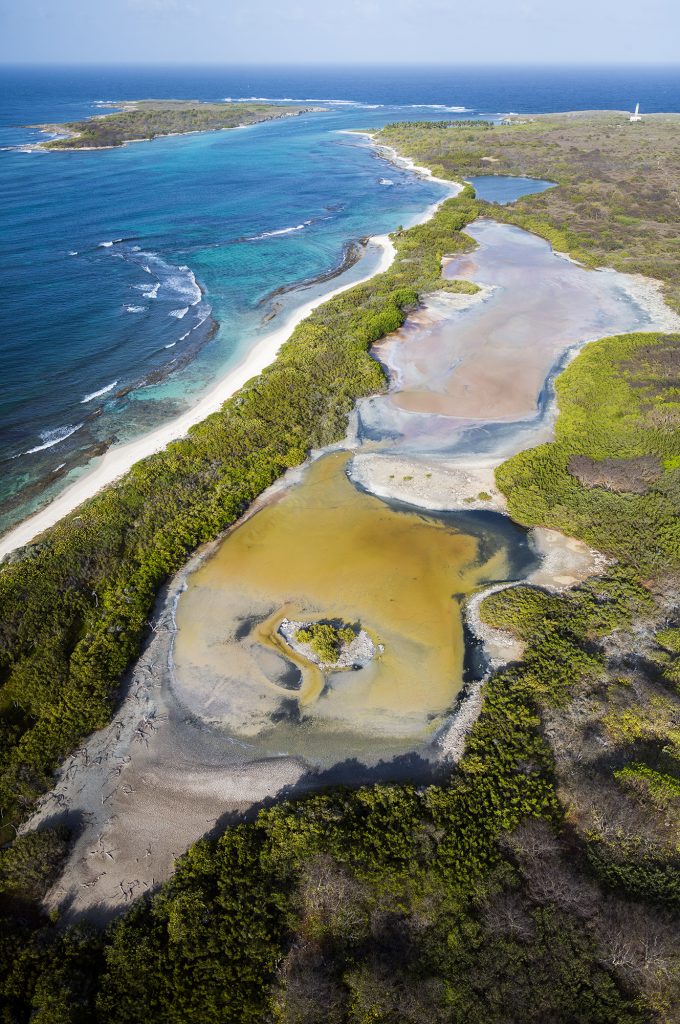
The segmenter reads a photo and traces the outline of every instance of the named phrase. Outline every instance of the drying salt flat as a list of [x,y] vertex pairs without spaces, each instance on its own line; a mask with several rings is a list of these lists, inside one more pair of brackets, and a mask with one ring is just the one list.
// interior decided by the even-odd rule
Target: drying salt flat
[[[273,686],[282,684],[281,666],[259,661],[264,700],[257,729],[245,728],[230,702],[227,663],[220,659],[219,644],[227,638],[232,651],[253,657],[254,645],[247,601],[229,612],[244,628],[213,639],[211,674],[191,666],[192,632],[204,626],[192,608],[203,573],[218,565],[220,556],[262,513],[256,513],[202,552],[172,581],[157,608],[154,636],[134,670],[114,723],[96,735],[64,766],[56,789],[44,799],[30,826],[65,812],[72,822],[84,825],[62,877],[48,898],[68,916],[82,912],[101,918],[170,874],[175,858],[196,838],[261,801],[330,782],[435,772],[441,759],[458,753],[464,732],[476,714],[477,690],[473,687],[462,705],[455,704],[461,681],[462,648],[458,641],[453,685],[438,707],[419,705],[415,694],[413,712],[423,712],[417,736],[405,744],[390,705],[356,691],[340,717],[343,725],[326,731],[324,759],[305,747],[305,736],[322,694],[282,715],[271,700]],[[480,248],[447,268],[448,275],[470,277],[486,287],[480,298],[449,300],[436,295],[397,332],[382,343],[378,352],[393,376],[389,393],[361,402],[343,455],[324,454],[310,469],[293,471],[257,504],[276,523],[334,459],[347,461],[350,478],[361,483],[366,501],[401,499],[411,507],[392,514],[410,516],[414,509],[503,508],[493,485],[492,466],[510,453],[549,437],[554,414],[549,383],[550,373],[587,339],[625,330],[667,328],[672,320],[652,283],[611,273],[587,271],[553,254],[547,244],[520,231],[482,220],[470,228]],[[523,566],[513,561],[513,544],[500,545],[494,571],[560,588],[585,577],[602,563],[583,545],[543,530],[526,538],[532,555]],[[468,571],[488,577],[481,554],[493,530],[471,535],[460,522],[459,528],[434,524],[433,531],[455,529]],[[487,636],[488,654],[498,661],[517,653],[500,636]],[[320,519],[328,513],[333,487],[315,490]],[[359,729],[367,699],[372,701],[370,730]],[[362,550],[356,550],[353,571],[360,583]],[[329,595],[317,595],[317,614],[324,615]],[[382,608],[381,628],[389,632],[390,612]],[[468,609],[468,623],[475,624],[475,597]],[[428,733],[421,723],[434,713]]]

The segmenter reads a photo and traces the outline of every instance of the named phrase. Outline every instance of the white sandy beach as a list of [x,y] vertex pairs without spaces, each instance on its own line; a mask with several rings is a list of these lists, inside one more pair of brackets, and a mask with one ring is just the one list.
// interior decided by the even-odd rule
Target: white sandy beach
[[[376,235],[369,238],[369,245],[381,249],[380,262],[370,273],[342,285],[302,305],[277,329],[263,336],[247,355],[192,407],[171,421],[129,443],[113,447],[97,460],[89,470],[44,507],[5,533],[0,539],[0,558],[29,543],[98,492],[118,480],[137,462],[163,449],[173,441],[183,438],[192,427],[220,409],[224,402],[274,361],[281,347],[301,322],[323,303],[387,270],[393,262],[396,252],[389,235]],[[443,202],[460,191],[462,186],[429,176],[447,187],[449,193],[428,208],[408,226],[424,223],[431,218]],[[425,169],[413,167],[415,171],[425,173]]]
[[[313,789],[323,779],[299,756],[259,756],[249,743],[226,738],[199,714],[190,714],[176,687],[173,653],[176,605],[191,573],[220,545],[219,539],[198,552],[168,585],[167,595],[156,605],[154,631],[143,654],[133,668],[113,723],[92,736],[59,770],[56,786],[41,802],[22,832],[60,817],[82,826],[61,877],[48,895],[46,907],[59,910],[64,920],[76,920],[80,914],[102,921],[143,892],[155,889],[173,870],[176,857],[227,815],[243,814],[259,802]],[[362,449],[350,439],[346,447],[356,447],[349,476],[370,493],[430,509],[490,509],[506,512],[505,500],[496,487],[493,469],[509,454],[551,438],[556,410],[554,395],[541,415],[537,414],[538,389],[545,387],[545,376],[537,374],[533,384],[528,420],[503,427],[491,446],[447,455],[428,449],[426,432],[413,452]],[[44,509],[0,540],[0,554],[26,542],[101,488],[113,482],[139,459],[159,450],[215,410],[245,382],[268,365],[296,325],[320,303],[352,286],[352,281],[301,307],[286,323],[268,335],[192,409],[157,431],[108,453],[86,476]],[[566,589],[604,567],[602,557],[580,542],[551,530],[532,530],[532,544],[542,560],[527,582],[553,590]],[[454,302],[426,304],[387,344],[406,346],[410,331],[419,330],[429,373],[441,384],[442,373],[427,352],[444,343],[435,333],[437,316],[453,323],[456,316],[491,316],[491,297],[498,294],[491,287],[480,296],[456,296]],[[462,752],[466,736],[481,707],[481,681],[472,685],[433,737],[429,755],[436,760],[455,760]],[[482,642],[491,667],[521,657],[521,646],[513,636],[484,626],[478,611],[482,600],[491,590],[514,585],[504,582],[478,592],[466,604],[467,625]],[[619,275],[616,279],[647,314],[653,329],[667,329],[677,322],[662,301],[656,281]],[[478,414],[492,421],[498,409],[483,404],[484,380],[473,363],[463,360],[457,370],[477,392]],[[561,345],[574,354],[589,334],[582,322],[565,329]],[[305,469],[299,466],[260,497],[254,508],[276,499]],[[382,250],[376,274],[388,268],[396,252],[388,237],[372,239]],[[390,392],[377,398],[384,410],[406,381],[392,373]],[[535,353],[522,344],[516,372],[524,375]],[[470,333],[467,347],[471,361],[479,354],[479,341]],[[347,766],[349,775],[335,781],[356,782],[356,766]],[[458,320],[449,342],[456,345],[463,331]],[[439,202],[424,212],[419,223],[431,217]],[[589,284],[606,284],[596,275]]]
[[[145,891],[152,891],[173,872],[176,857],[227,815],[242,815],[259,802],[311,790],[322,780],[301,758],[292,756],[260,757],[248,744],[226,741],[199,716],[190,715],[176,694],[172,670],[175,605],[190,575],[219,544],[219,540],[201,549],[170,583],[166,597],[156,609],[154,634],[132,672],[113,723],[89,738],[59,771],[55,788],[41,801],[22,832],[62,818],[82,825],[61,877],[46,898],[46,907],[72,922],[80,917],[103,921]],[[369,492],[429,508],[505,510],[505,503],[495,484],[493,469],[508,454],[472,452],[458,458],[365,451],[355,453],[350,475]],[[543,529],[532,531],[533,545],[542,560],[528,582],[554,590],[566,589],[602,568],[602,557],[577,540]],[[236,388],[273,357],[292,327],[290,322],[263,341],[264,350],[219,385],[192,413],[139,443],[162,445],[221,404],[229,388]],[[453,761],[462,753],[467,733],[480,712],[483,680],[471,685],[431,741],[432,758]],[[482,641],[491,667],[521,657],[521,646],[513,636],[484,626],[479,615],[479,605],[490,589],[512,585],[502,583],[478,592],[466,604],[467,625]],[[554,397],[544,417],[526,431],[515,433],[503,447],[516,450],[550,438],[555,411]],[[259,499],[257,508],[278,497],[304,470],[298,466]],[[639,298],[658,299],[656,288],[641,280]],[[386,241],[381,265],[387,266],[394,253]],[[311,304],[296,313],[295,323],[310,311]],[[335,781],[356,782],[353,775]]]

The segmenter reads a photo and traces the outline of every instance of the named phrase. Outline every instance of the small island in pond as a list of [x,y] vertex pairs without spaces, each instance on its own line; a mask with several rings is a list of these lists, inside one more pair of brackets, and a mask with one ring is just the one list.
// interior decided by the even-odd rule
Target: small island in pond
[[146,141],[163,136],[228,129],[310,112],[320,108],[264,103],[208,103],[197,101],[165,100],[144,100],[115,104],[106,104],[117,111],[79,121],[39,125],[40,130],[64,136],[40,143],[37,148],[53,150],[101,149],[119,147],[133,141]]
[[323,669],[343,670],[364,666],[383,650],[382,645],[376,645],[365,630],[345,624],[337,625],[328,620],[305,622],[284,619],[279,626],[278,631],[286,643],[295,653]]

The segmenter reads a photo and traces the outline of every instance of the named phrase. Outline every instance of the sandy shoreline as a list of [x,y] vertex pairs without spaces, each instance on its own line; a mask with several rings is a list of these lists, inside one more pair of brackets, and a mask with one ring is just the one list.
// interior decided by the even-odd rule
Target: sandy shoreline
[[[420,176],[443,185],[450,189],[454,189],[456,194],[461,191],[465,183],[442,178],[435,176],[429,168],[425,166],[418,165],[409,157],[404,156],[391,146],[381,143],[375,143],[375,137],[377,133],[348,129],[342,129],[337,133],[364,137],[369,139],[371,143],[377,151],[389,155],[383,158],[400,167],[411,171]],[[407,226],[424,222],[421,220],[417,220]]]
[[[386,271],[395,259],[396,250],[388,234],[371,236],[368,241],[367,250],[372,246],[380,250],[379,264],[364,276],[339,286],[304,304],[274,331],[264,336],[214,387],[201,397],[195,405],[168,423],[130,442],[108,450],[93,467],[46,505],[0,537],[0,558],[27,544],[101,490],[117,481],[137,462],[164,449],[170,443],[186,436],[189,429],[220,409],[222,405],[251,379],[259,374],[275,360],[281,347],[298,325],[319,306],[336,296]],[[453,182],[432,178],[448,187],[448,194],[430,206],[408,226],[424,223],[431,218],[444,201],[459,192],[462,187]]]
[[[198,551],[172,580],[156,604],[153,636],[128,676],[113,723],[90,738],[60,769],[55,789],[46,795],[25,830],[62,818],[80,830],[61,879],[47,897],[48,908],[59,908],[67,920],[86,915],[102,921],[145,891],[152,890],[173,871],[175,859],[194,840],[263,802],[299,794],[326,782],[356,784],[367,780],[355,760],[323,776],[296,757],[256,758],[248,745],[221,737],[209,724],[188,713],[172,690],[172,651],[175,607],[189,575],[222,542],[220,538]],[[350,477],[371,493],[434,509],[492,509],[507,514],[505,501],[495,485],[494,469],[510,453],[551,437],[556,407],[553,395],[538,423],[495,439],[492,450],[449,459],[426,453],[412,456],[361,451],[354,455]],[[532,530],[532,544],[543,560],[526,581],[552,590],[566,589],[605,566],[603,558],[583,544],[552,530]],[[163,428],[118,450],[123,452],[154,439],[158,450],[215,409],[255,372],[249,359],[257,350],[260,370],[274,359],[281,343],[310,310],[331,296],[327,294],[297,311],[291,320],[261,342],[244,361],[241,384],[233,370],[199,405]],[[428,746],[427,757],[441,766],[462,754],[466,736],[481,708],[483,679],[468,686]],[[522,655],[515,637],[483,625],[479,613],[480,602],[493,590],[516,584],[504,583],[481,589],[466,604],[467,627],[483,642],[490,669]],[[246,517],[279,495],[305,471],[310,461],[282,477],[250,507]],[[661,300],[654,283],[642,279],[632,286],[638,299]],[[395,250],[384,235],[379,273],[390,265]],[[439,202],[427,209],[420,222],[432,215]],[[94,472],[81,480],[92,489]],[[0,540],[0,545],[17,532],[19,527]],[[95,483],[94,492],[112,480]],[[34,524],[40,513],[22,525]],[[354,283],[335,289],[335,295]],[[206,412],[205,399],[214,404]]]

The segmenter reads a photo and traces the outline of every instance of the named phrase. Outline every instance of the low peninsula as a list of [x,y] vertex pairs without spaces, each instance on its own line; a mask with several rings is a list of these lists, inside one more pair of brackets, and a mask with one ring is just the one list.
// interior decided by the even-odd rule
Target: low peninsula
[[141,100],[117,104],[105,104],[117,111],[74,122],[37,125],[42,131],[63,136],[39,143],[37,148],[52,150],[84,150],[117,148],[134,141],[148,141],[158,137],[235,128],[310,112],[319,108],[291,105],[256,103],[209,103],[198,101],[172,100]]

